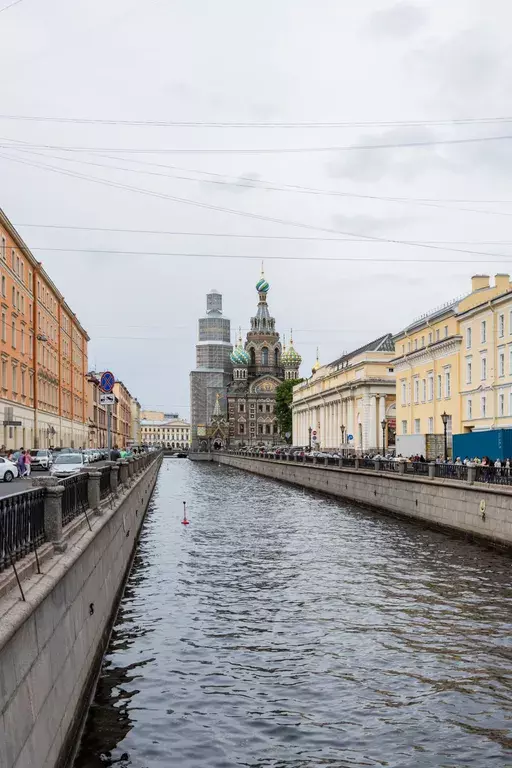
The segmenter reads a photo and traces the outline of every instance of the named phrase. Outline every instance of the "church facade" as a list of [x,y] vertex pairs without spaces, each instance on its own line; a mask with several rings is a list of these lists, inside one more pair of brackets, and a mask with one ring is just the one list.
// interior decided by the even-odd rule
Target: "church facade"
[[256,313],[251,319],[251,327],[247,334],[244,345],[240,333],[238,343],[231,355],[233,370],[232,380],[227,391],[229,438],[230,445],[270,445],[282,441],[275,412],[276,389],[285,379],[298,379],[301,357],[294,351],[292,339],[288,349],[284,349],[275,326],[275,320],[270,314],[267,297],[270,287],[263,274],[255,287],[258,293],[258,304]]

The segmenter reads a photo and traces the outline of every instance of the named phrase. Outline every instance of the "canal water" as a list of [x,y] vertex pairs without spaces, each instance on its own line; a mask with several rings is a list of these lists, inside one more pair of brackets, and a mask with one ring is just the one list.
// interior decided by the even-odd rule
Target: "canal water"
[[[346,768],[379,766],[431,768],[512,767],[512,598],[510,558],[452,537],[229,468],[168,458],[163,464],[103,667],[74,768],[200,768],[258,767],[265,768]],[[190,526],[180,525],[183,499],[187,499]]]

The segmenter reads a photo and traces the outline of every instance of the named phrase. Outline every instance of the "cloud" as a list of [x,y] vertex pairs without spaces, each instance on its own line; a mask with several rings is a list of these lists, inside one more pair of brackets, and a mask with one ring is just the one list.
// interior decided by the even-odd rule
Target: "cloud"
[[[450,164],[441,145],[401,147],[370,150],[354,150],[340,153],[339,158],[327,167],[330,176],[365,182],[372,182],[391,177],[405,181],[409,181],[429,171],[445,167]],[[389,145],[434,141],[443,137],[429,127],[419,126],[414,128],[396,128],[377,134],[363,136],[353,144],[356,146]]]
[[406,2],[401,2],[389,8],[375,12],[371,17],[367,25],[367,29],[375,36],[385,36],[393,38],[397,38],[408,37],[418,32],[425,24],[427,19],[427,15],[424,8],[414,3]]

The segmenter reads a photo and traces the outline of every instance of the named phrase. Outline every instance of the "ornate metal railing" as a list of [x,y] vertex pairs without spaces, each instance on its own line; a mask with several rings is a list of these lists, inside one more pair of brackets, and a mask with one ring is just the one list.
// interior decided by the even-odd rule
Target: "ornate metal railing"
[[111,492],[111,485],[110,481],[111,469],[110,464],[101,468],[100,489],[100,499],[105,499]]
[[19,560],[42,544],[45,538],[44,525],[45,490],[43,488],[19,493],[0,499],[0,573],[12,562]]
[[502,467],[494,467],[478,465],[475,469],[476,471],[476,481],[479,482],[501,485],[512,485],[512,471],[510,468]]
[[64,492],[62,496],[62,523],[64,527],[80,514],[82,514],[87,510],[88,502],[88,477],[87,473],[79,473],[63,480]]
[[[406,474],[412,474],[419,475],[428,476],[429,472],[429,462],[405,462],[405,470]],[[394,462],[396,464],[398,463]]]
[[460,480],[467,480],[468,474],[468,469],[466,465],[435,463],[435,477],[442,478]]

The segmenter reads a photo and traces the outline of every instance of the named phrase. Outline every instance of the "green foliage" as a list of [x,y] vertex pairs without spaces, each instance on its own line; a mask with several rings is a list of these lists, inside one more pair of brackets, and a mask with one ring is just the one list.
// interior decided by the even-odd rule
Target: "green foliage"
[[291,407],[293,392],[293,387],[302,382],[304,379],[298,379],[294,380],[286,380],[279,385],[276,390],[276,396],[275,411],[281,437],[283,437],[287,432],[292,433],[292,414]]

